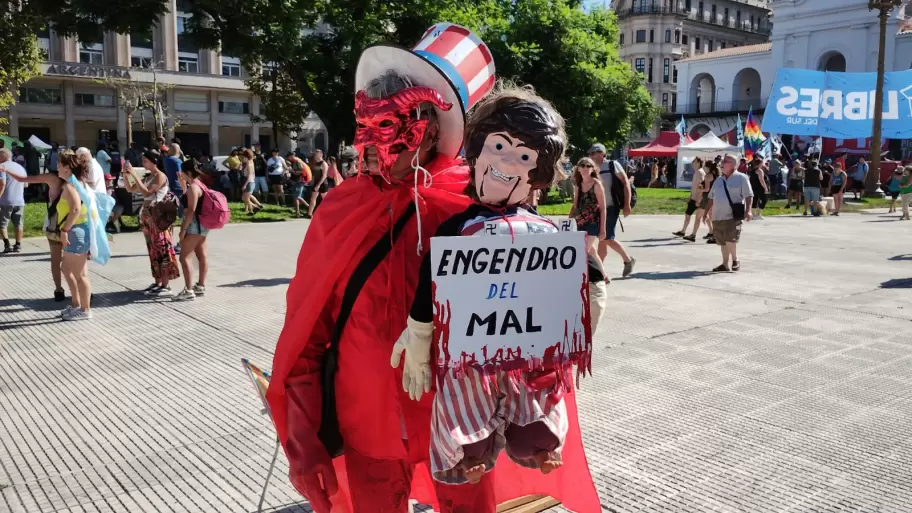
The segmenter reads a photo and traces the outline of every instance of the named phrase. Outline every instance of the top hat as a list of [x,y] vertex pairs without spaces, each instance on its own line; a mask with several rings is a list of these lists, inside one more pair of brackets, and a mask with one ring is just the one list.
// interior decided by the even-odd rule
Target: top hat
[[368,47],[362,54],[357,66],[355,78],[355,91],[361,91],[372,80],[391,70],[411,79],[414,86],[423,86],[432,88],[455,107],[447,111],[437,109],[439,128],[437,151],[450,158],[457,157],[463,144],[466,113],[483,97],[492,90],[495,82],[495,66],[489,49],[477,35],[463,27],[449,23],[440,23],[428,29],[417,45],[410,50],[395,45],[383,43]]

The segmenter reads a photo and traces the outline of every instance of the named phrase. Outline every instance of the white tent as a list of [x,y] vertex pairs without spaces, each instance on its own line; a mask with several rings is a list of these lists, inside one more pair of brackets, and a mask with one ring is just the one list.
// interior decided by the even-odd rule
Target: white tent
[[720,139],[714,133],[710,132],[692,143],[683,146],[679,146],[677,152],[677,188],[686,189],[690,189],[692,179],[694,172],[691,166],[692,161],[695,157],[699,157],[704,160],[713,160],[716,156],[731,153],[741,155],[741,150],[738,146],[733,146]]

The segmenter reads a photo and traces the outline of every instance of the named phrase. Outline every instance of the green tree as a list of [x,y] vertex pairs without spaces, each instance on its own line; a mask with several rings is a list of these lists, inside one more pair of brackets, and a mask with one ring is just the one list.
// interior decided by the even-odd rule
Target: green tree
[[[618,30],[615,15],[606,9],[586,13],[578,0],[437,0],[195,0],[191,31],[203,46],[222,46],[226,53],[239,56],[248,68],[275,62],[288,80],[280,85],[298,91],[282,91],[272,109],[290,111],[299,98],[323,120],[329,131],[331,149],[340,140],[350,140],[354,129],[353,105],[354,75],[361,51],[371,44],[383,41],[411,47],[434,22],[450,20],[475,30],[490,45],[500,77],[535,86],[539,93],[552,101],[567,120],[571,144],[581,147],[596,139],[609,144],[623,142],[632,130],[648,131],[657,111],[639,76],[618,57],[616,45]],[[267,92],[271,88],[261,75],[252,79],[254,89]],[[302,109],[282,122],[287,123],[308,110]]]
[[[80,41],[100,41],[105,31],[151,33],[153,26],[149,20],[155,20],[168,9],[164,0],[108,0],[102,3],[95,0],[19,0],[15,1],[0,2],[0,58],[0,110],[7,110],[15,103],[15,95],[21,85],[38,74],[37,64],[42,60],[37,44],[37,34],[51,25],[59,34],[66,36],[78,36]],[[2,117],[0,124],[5,124],[9,118]]]

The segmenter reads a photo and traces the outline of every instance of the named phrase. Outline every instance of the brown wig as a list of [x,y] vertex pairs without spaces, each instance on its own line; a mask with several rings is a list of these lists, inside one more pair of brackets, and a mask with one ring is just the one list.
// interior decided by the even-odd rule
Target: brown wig
[[591,165],[590,174],[596,183],[601,183],[599,176],[600,171],[598,167],[592,159],[588,157],[582,157],[577,163],[574,169],[573,179],[578,191],[581,190],[582,182],[582,166],[586,164]]
[[254,156],[254,154],[252,150],[248,148],[246,148],[241,152],[241,156],[242,156],[249,160],[253,160]]
[[82,181],[88,176],[88,168],[87,163],[83,163],[77,154],[71,150],[63,150],[58,153],[58,163],[70,169],[71,173],[77,180]]
[[[529,180],[533,191],[548,188],[559,174],[560,165],[566,146],[566,136],[564,128],[564,120],[548,101],[537,95],[531,87],[519,87],[501,83],[493,92],[479,102],[469,114],[465,129],[465,156],[468,163],[473,168],[488,136],[493,133],[505,132],[519,139],[529,148],[538,152],[536,167],[529,173]],[[470,173],[470,181],[464,193],[473,199],[478,201],[474,173]]]

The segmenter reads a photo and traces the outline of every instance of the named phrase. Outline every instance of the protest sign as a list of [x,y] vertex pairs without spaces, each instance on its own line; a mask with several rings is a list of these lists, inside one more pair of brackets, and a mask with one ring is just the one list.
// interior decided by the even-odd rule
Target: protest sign
[[436,237],[431,240],[431,270],[434,290],[435,334],[438,350],[437,366],[443,371],[471,366],[490,372],[494,370],[536,369],[553,364],[562,365],[591,355],[588,298],[588,265],[584,232],[559,232],[561,233],[506,236],[459,237]]

